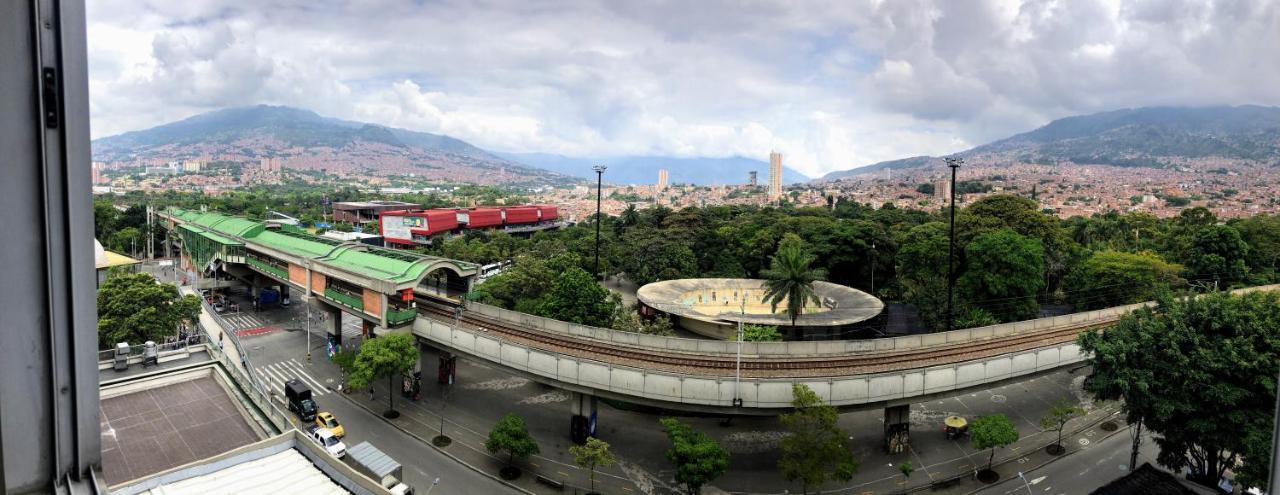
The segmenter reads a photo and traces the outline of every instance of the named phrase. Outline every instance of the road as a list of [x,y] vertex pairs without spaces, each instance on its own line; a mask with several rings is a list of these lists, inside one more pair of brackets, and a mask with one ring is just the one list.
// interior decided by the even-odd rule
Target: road
[[[309,364],[300,351],[305,345],[305,335],[300,332],[279,331],[281,337],[293,337],[299,345],[294,347],[247,344],[255,354],[254,365],[265,383],[275,389],[284,379],[297,377],[311,384],[319,410],[333,412],[344,426],[346,437],[342,440],[350,447],[367,440],[403,465],[406,483],[423,493],[435,478],[440,477],[440,483],[433,492],[441,494],[474,495],[518,492],[459,463],[427,445],[407,436],[377,415],[352,403],[351,400],[368,400],[367,396],[360,397],[356,394],[345,396],[334,390],[339,378],[326,366]],[[323,348],[317,345],[313,352],[316,359],[323,362]],[[319,384],[324,384],[324,389],[315,388]]]
[[[1039,495],[1063,495],[1086,494],[1128,473],[1131,437],[1128,430],[1124,429],[1095,443],[1081,445],[1079,451],[1059,459],[1041,468],[1025,473],[1026,482],[1016,479],[1010,479],[978,492],[986,495],[1015,495],[1027,493],[1029,484],[1032,493]],[[1158,467],[1155,460],[1158,450],[1151,438],[1145,437],[1138,460],[1138,466],[1148,462]]]

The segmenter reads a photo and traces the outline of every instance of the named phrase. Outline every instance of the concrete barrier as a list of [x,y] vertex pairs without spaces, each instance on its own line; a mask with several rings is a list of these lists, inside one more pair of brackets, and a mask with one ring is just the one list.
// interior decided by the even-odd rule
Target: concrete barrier
[[[915,349],[993,338],[997,338],[1116,318],[1133,310],[1153,304],[1148,302],[1058,316],[936,333],[858,340],[766,342],[742,344],[743,356],[760,357],[816,357]],[[573,324],[472,302],[468,307],[483,316],[549,332],[639,348],[706,355],[734,356],[738,351],[737,343],[733,341],[682,338],[639,334]],[[1257,291],[1270,291],[1280,288],[1279,284],[1233,290],[1238,294]]]
[[733,397],[742,397],[744,409],[773,410],[790,406],[792,384],[806,384],[834,406],[850,406],[908,400],[917,397],[966,389],[1080,362],[1085,358],[1076,344],[1068,343],[959,363],[882,373],[824,377],[770,378],[743,377],[739,386],[730,371],[728,376],[705,376],[650,370],[535,350],[427,319],[419,319],[414,324],[414,334],[434,344],[524,373],[553,386],[641,403],[677,408],[687,406],[694,410],[728,409],[733,407]]

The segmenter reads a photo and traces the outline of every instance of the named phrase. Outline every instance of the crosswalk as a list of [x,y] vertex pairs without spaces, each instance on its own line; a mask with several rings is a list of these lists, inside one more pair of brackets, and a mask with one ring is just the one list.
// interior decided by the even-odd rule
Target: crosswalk
[[232,331],[260,327],[267,325],[265,321],[255,315],[246,313],[239,313],[235,314],[223,314],[221,318],[233,328],[227,329]]
[[307,372],[304,365],[293,359],[256,367],[268,389],[273,391],[282,396],[284,395],[283,387],[284,382],[293,378],[298,378],[308,385],[312,390],[313,396],[321,396],[331,393],[327,385]]

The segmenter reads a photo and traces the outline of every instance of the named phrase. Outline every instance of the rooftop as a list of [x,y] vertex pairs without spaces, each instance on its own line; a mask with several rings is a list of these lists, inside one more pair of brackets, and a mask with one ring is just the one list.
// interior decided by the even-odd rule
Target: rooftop
[[[770,304],[762,300],[765,291],[763,280],[746,279],[705,278],[701,279],[681,279],[656,282],[640,287],[636,297],[647,306],[673,315],[716,323],[739,322],[766,325],[791,325],[790,317],[783,311],[783,305],[779,305],[778,312],[774,312]],[[878,298],[852,288],[827,282],[819,281],[814,283],[814,292],[822,302],[821,307],[809,304],[804,313],[797,318],[797,325],[809,327],[850,325],[873,318],[882,312],[884,305]]]
[[[327,263],[336,268],[384,279],[398,284],[417,281],[434,261],[445,259],[413,253],[374,248],[364,244],[348,243],[312,235],[291,227],[268,229],[264,223],[217,213],[186,210],[174,208],[169,211],[183,221],[203,227],[207,233],[215,233],[242,240],[246,244],[260,246],[300,257],[313,259]],[[474,268],[473,264],[448,260],[465,268]]]
[[228,451],[260,440],[260,436],[210,369],[206,368],[163,376],[163,385],[148,386],[156,382],[131,382],[102,389],[101,415],[103,474],[109,486],[140,478]]

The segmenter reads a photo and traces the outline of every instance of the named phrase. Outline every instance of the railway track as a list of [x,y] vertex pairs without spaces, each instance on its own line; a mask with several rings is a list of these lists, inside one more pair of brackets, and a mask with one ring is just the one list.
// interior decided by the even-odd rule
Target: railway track
[[[818,377],[883,372],[932,366],[966,361],[1073,341],[1079,333],[1107,326],[1112,321],[1098,321],[1083,325],[1036,331],[1017,335],[898,351],[873,352],[842,356],[788,358],[744,356],[741,365],[743,377]],[[508,322],[464,314],[459,323],[490,335],[541,350],[594,360],[644,368],[714,376],[733,376],[736,366],[735,358],[674,353],[657,349],[653,350],[578,338],[565,335],[523,328]],[[429,299],[418,297],[419,314],[447,323],[454,322],[454,315],[451,309]]]

